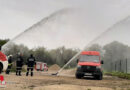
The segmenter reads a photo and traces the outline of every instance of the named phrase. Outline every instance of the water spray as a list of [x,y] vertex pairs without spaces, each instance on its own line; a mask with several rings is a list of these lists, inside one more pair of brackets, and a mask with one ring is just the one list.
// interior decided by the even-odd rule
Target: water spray
[[59,71],[54,74],[51,75],[58,75],[62,70],[63,72],[63,70],[67,65],[68,67],[68,63],[69,64],[74,60],[76,59],[74,58],[77,58],[83,50],[87,49],[89,46],[93,44],[93,42],[97,41],[99,39],[104,35],[114,29],[111,29],[115,27],[119,24],[121,24],[121,23],[129,18],[129,16],[127,16],[127,17],[114,24],[109,28],[102,33],[96,37],[91,41],[87,44],[89,45],[86,45],[84,49],[80,51],[67,62]]
[[16,40],[23,36],[25,33],[31,33],[32,28],[33,29],[37,29],[35,28],[39,27],[39,25],[43,24],[43,25],[47,23],[51,20],[56,16],[62,14],[74,11],[76,9],[72,8],[64,8],[62,9],[57,11],[53,13],[46,17],[34,24],[30,27],[15,37],[9,41],[4,45],[3,44],[2,49],[5,48],[12,43],[16,42],[14,41]]

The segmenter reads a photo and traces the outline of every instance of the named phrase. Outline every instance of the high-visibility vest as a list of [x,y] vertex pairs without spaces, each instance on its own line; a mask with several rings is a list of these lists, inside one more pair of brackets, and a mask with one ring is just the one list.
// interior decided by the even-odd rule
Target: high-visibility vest
[[9,64],[7,65],[10,66],[13,64],[11,63]]

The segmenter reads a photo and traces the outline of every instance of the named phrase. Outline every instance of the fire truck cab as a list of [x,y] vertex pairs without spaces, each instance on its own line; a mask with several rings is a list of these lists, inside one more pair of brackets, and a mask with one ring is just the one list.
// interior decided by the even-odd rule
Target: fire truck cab
[[96,79],[101,80],[102,80],[103,76],[103,72],[101,66],[102,63],[103,65],[103,61],[101,61],[100,53],[96,51],[83,51],[82,53],[81,51],[80,57],[77,61],[78,64],[77,67],[76,75],[75,73],[76,78],[81,78],[85,76],[90,76],[90,75],[95,77]]

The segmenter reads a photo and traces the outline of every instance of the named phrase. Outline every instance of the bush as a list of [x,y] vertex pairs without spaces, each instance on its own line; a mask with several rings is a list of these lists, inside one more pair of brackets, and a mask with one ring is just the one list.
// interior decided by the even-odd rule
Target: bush
[[129,79],[130,81],[130,74],[119,72],[106,72],[105,74],[107,75],[116,76],[120,78],[127,79]]

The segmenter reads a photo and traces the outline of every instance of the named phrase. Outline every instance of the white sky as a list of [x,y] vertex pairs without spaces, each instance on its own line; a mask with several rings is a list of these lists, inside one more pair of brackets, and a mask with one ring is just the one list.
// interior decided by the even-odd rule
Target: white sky
[[[117,11],[123,12],[127,10],[125,9],[130,9],[129,7],[130,5],[130,0],[0,0],[0,29],[1,35],[0,33],[0,38],[12,38],[14,37],[25,30],[26,29],[38,21],[39,21],[46,16],[47,16],[53,12],[55,12],[55,11],[65,7],[78,7],[91,8],[91,10],[96,10],[97,7],[97,10],[102,10],[101,12],[103,12],[103,10],[108,10],[112,10],[111,13],[105,13],[110,15],[108,16],[112,16],[112,14],[116,14],[120,13]],[[94,13],[99,12],[101,11],[94,11],[96,12]],[[124,8],[120,8],[121,5]],[[114,12],[116,11],[117,13]],[[109,12],[111,11],[107,11]]]
[[1,33],[0,38],[12,38],[14,37],[25,30],[26,29],[31,26],[35,23],[36,23],[45,17],[54,12],[57,10],[61,9],[65,7],[77,6],[79,3],[79,1],[77,0],[72,0],[74,1],[68,0],[0,0],[0,31]]
[[15,37],[27,29],[31,26],[39,21],[45,17],[46,17],[55,12],[64,8],[82,8],[82,10],[83,11],[79,12],[79,16],[82,16],[77,19],[76,19],[78,23],[75,24],[77,25],[81,25],[78,27],[80,30],[80,27],[84,28],[83,31],[84,29],[83,33],[85,32],[86,28],[90,30],[89,33],[94,37],[90,37],[93,38],[97,36],[102,32],[113,25],[126,17],[130,15],[130,0],[0,0],[0,38],[11,38],[11,39]]

